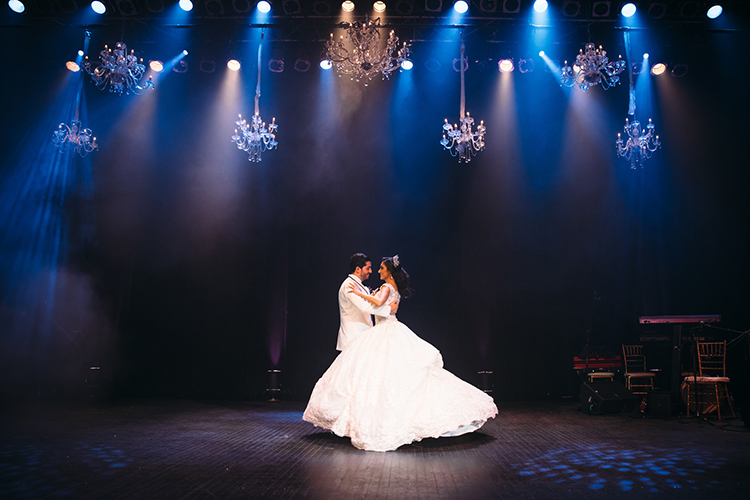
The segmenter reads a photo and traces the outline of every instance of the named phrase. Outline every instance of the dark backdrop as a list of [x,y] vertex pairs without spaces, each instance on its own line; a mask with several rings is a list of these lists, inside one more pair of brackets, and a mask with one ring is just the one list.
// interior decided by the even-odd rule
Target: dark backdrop
[[[478,370],[492,370],[497,400],[558,397],[575,393],[570,359],[582,350],[591,324],[590,342],[618,353],[621,343],[638,340],[638,315],[721,314],[724,327],[745,331],[750,323],[746,234],[748,218],[747,115],[746,29],[703,35],[700,43],[682,46],[657,29],[634,35],[636,61],[644,50],[691,65],[682,79],[666,74],[639,91],[638,118],[653,118],[664,146],[639,170],[614,153],[614,140],[628,113],[628,79],[606,92],[597,86],[586,93],[561,87],[532,49],[468,39],[467,110],[487,124],[487,148],[467,164],[460,163],[439,145],[442,120],[458,121],[460,79],[452,64],[458,53],[457,31],[414,44],[415,70],[364,87],[313,67],[306,74],[290,69],[301,49],[322,53],[322,47],[279,42],[268,29],[263,58],[284,57],[286,71],[274,74],[262,65],[261,116],[277,120],[279,148],[253,164],[230,141],[236,113],[252,114],[259,30],[248,29],[234,49],[245,64],[235,83],[227,80],[221,55],[214,74],[197,70],[201,55],[187,57],[188,72],[162,74],[153,93],[121,97],[97,90],[87,78],[67,73],[62,65],[83,43],[81,27],[4,27],[0,30],[6,65],[1,85],[4,122],[2,138],[2,391],[70,396],[106,386],[107,393],[124,396],[240,399],[262,397],[268,368],[281,369],[285,397],[303,400],[334,357],[338,320],[336,294],[352,252],[367,251],[374,261],[398,253],[412,278],[413,297],[403,302],[398,317],[443,353],[447,369],[476,384]],[[57,153],[48,140],[59,122],[70,117],[78,77],[83,79],[83,109],[101,147],[85,159]],[[130,46],[167,60],[184,47],[200,55],[203,32],[166,29],[161,43],[131,27]],[[499,54],[514,50],[536,57],[535,72],[502,75],[496,70]],[[624,53],[622,34],[610,24],[589,28],[612,54]],[[571,58],[587,39],[572,40],[557,38],[549,52],[554,59]],[[119,26],[94,30],[91,55],[122,34]],[[429,57],[442,63],[438,72],[424,68]],[[732,369],[747,370],[742,354]]]

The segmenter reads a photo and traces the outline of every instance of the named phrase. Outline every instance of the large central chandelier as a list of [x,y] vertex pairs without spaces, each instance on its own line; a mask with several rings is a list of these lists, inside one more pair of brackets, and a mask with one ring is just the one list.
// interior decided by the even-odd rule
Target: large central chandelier
[[344,42],[343,34],[339,40],[335,40],[332,33],[330,40],[326,41],[327,58],[335,67],[340,76],[349,75],[351,80],[358,82],[363,81],[365,86],[377,75],[382,75],[382,79],[388,79],[391,73],[399,69],[409,54],[407,43],[398,49],[399,38],[391,31],[385,47],[381,50],[380,19],[370,20],[366,18],[364,24],[358,21],[353,23],[343,22],[339,24],[342,29],[346,29],[349,49]]
[[235,122],[238,127],[232,137],[232,142],[236,143],[238,149],[245,150],[248,154],[248,160],[252,162],[260,162],[262,152],[274,149],[279,145],[275,138],[275,133],[278,127],[275,123],[275,118],[273,118],[271,123],[267,126],[260,116],[259,109],[259,100],[260,94],[262,45],[264,34],[261,32],[261,41],[258,51],[258,72],[255,98],[254,105],[255,103],[254,115],[249,123],[239,115],[239,119]]
[[658,135],[655,134],[655,128],[650,118],[647,127],[642,128],[640,122],[634,119],[631,123],[627,117],[624,127],[624,131],[627,136],[627,140],[623,140],[621,133],[618,133],[618,138],[616,142],[616,147],[618,155],[631,161],[631,169],[636,169],[638,166],[643,167],[643,163],[650,158],[655,151],[661,146]]
[[478,151],[482,151],[485,147],[484,137],[486,129],[481,120],[475,131],[471,130],[475,120],[465,110],[465,68],[468,63],[464,56],[465,48],[461,34],[460,59],[461,87],[460,110],[460,124],[451,125],[446,117],[443,127],[443,137],[440,142],[443,147],[451,152],[452,157],[458,156],[459,164],[463,161],[468,163],[472,157],[476,155]]
[[91,128],[83,128],[81,120],[73,119],[70,126],[64,123],[60,123],[57,131],[53,132],[53,143],[59,150],[62,153],[70,148],[75,150],[81,157],[85,157],[89,153],[99,148]]
[[606,90],[620,82],[618,76],[627,65],[620,55],[617,61],[610,62],[601,45],[597,49],[593,43],[587,43],[584,50],[580,50],[573,67],[569,66],[567,61],[562,69],[561,84],[571,87],[576,85],[585,92],[592,86],[600,84]]
[[154,88],[154,84],[151,78],[146,81],[144,86],[139,85],[146,69],[143,60],[136,57],[133,50],[128,55],[126,43],[117,42],[114,50],[105,45],[99,56],[100,61],[96,63],[91,63],[86,55],[83,65],[85,71],[92,76],[92,81],[102,90],[109,87],[109,91],[120,95],[133,93],[137,94],[149,88]]

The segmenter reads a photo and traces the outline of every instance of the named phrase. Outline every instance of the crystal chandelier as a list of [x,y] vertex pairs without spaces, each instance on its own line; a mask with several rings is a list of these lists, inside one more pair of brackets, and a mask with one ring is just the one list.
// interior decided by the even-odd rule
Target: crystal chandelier
[[276,148],[278,143],[275,139],[275,133],[278,127],[275,123],[275,118],[273,118],[271,123],[267,126],[260,116],[259,109],[259,105],[261,74],[261,51],[264,34],[261,32],[261,41],[258,52],[258,73],[255,97],[255,112],[250,123],[245,120],[239,114],[239,119],[235,122],[238,126],[232,138],[232,142],[236,143],[238,149],[245,150],[248,154],[248,160],[252,162],[257,162],[261,161],[261,153],[267,150],[271,150]]
[[618,75],[625,69],[626,63],[620,55],[616,62],[609,62],[606,53],[601,46],[597,49],[593,43],[587,43],[584,50],[580,50],[573,67],[569,66],[567,61],[562,69],[561,84],[571,87],[576,85],[585,92],[592,86],[600,84],[606,90],[618,83],[619,79]]
[[120,95],[133,93],[138,95],[141,91],[155,87],[150,76],[143,87],[139,83],[145,72],[145,66],[142,59],[138,60],[133,50],[128,55],[126,43],[117,42],[114,50],[105,45],[99,56],[100,63],[91,63],[86,55],[83,66],[86,72],[92,76],[92,81],[102,90],[109,86],[109,91]]
[[75,150],[81,157],[85,157],[89,153],[99,148],[91,128],[83,128],[81,120],[73,119],[70,126],[64,123],[60,123],[57,131],[53,132],[53,143],[59,150],[62,153],[70,148]]
[[358,21],[353,23],[343,22],[339,24],[342,29],[346,29],[350,50],[346,48],[343,34],[338,41],[332,37],[326,43],[327,58],[335,67],[340,76],[345,75],[350,75],[350,79],[358,82],[363,81],[365,86],[378,74],[382,75],[382,79],[388,79],[391,73],[399,69],[404,60],[408,58],[409,51],[406,43],[398,50],[398,37],[391,31],[385,48],[381,51],[380,46],[380,19],[370,20],[366,17],[364,24]]
[[627,139],[623,140],[622,134],[618,132],[618,138],[616,142],[616,147],[618,155],[631,161],[631,168],[636,169],[638,165],[642,168],[644,162],[651,157],[654,152],[661,146],[658,135],[655,134],[654,126],[651,119],[645,129],[641,127],[641,124],[635,118],[631,123],[627,117],[624,128]]
[[451,125],[446,117],[443,127],[444,132],[442,140],[440,142],[444,149],[448,149],[453,157],[458,156],[460,164],[463,161],[468,163],[471,159],[471,157],[476,155],[478,151],[482,151],[485,147],[484,137],[486,129],[481,120],[475,132],[471,130],[475,120],[465,110],[465,78],[464,76],[465,68],[468,63],[464,56],[465,48],[461,34],[460,58],[461,88],[460,111],[460,125]]

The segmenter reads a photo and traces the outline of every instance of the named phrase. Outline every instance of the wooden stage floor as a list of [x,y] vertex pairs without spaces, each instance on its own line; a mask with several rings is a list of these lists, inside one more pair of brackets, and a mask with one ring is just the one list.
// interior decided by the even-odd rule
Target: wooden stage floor
[[0,415],[0,498],[151,499],[303,498],[444,499],[569,499],[603,498],[746,499],[750,493],[750,433],[739,418],[722,421],[680,417],[654,419],[628,414],[591,416],[578,411],[578,404],[559,402],[499,404],[500,414],[474,434],[453,438],[427,439],[384,454],[353,449],[347,438],[340,438],[300,420],[305,404],[297,402],[138,401],[98,404],[38,402],[4,406]]

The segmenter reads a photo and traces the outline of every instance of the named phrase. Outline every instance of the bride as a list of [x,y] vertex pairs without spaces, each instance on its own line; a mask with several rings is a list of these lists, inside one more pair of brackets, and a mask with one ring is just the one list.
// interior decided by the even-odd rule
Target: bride
[[[428,437],[455,436],[474,431],[497,414],[497,409],[491,397],[442,368],[443,362],[440,352],[430,344],[420,338],[392,314],[387,318],[376,318],[377,324],[353,340],[336,359],[316,384],[303,416],[304,420],[331,431],[340,436],[349,436],[354,447],[372,451],[390,451],[409,443]],[[378,306],[400,300],[401,296],[409,294],[408,275],[401,265],[398,256],[383,258],[378,274],[385,283],[371,296],[352,288],[348,291],[360,296]]]

